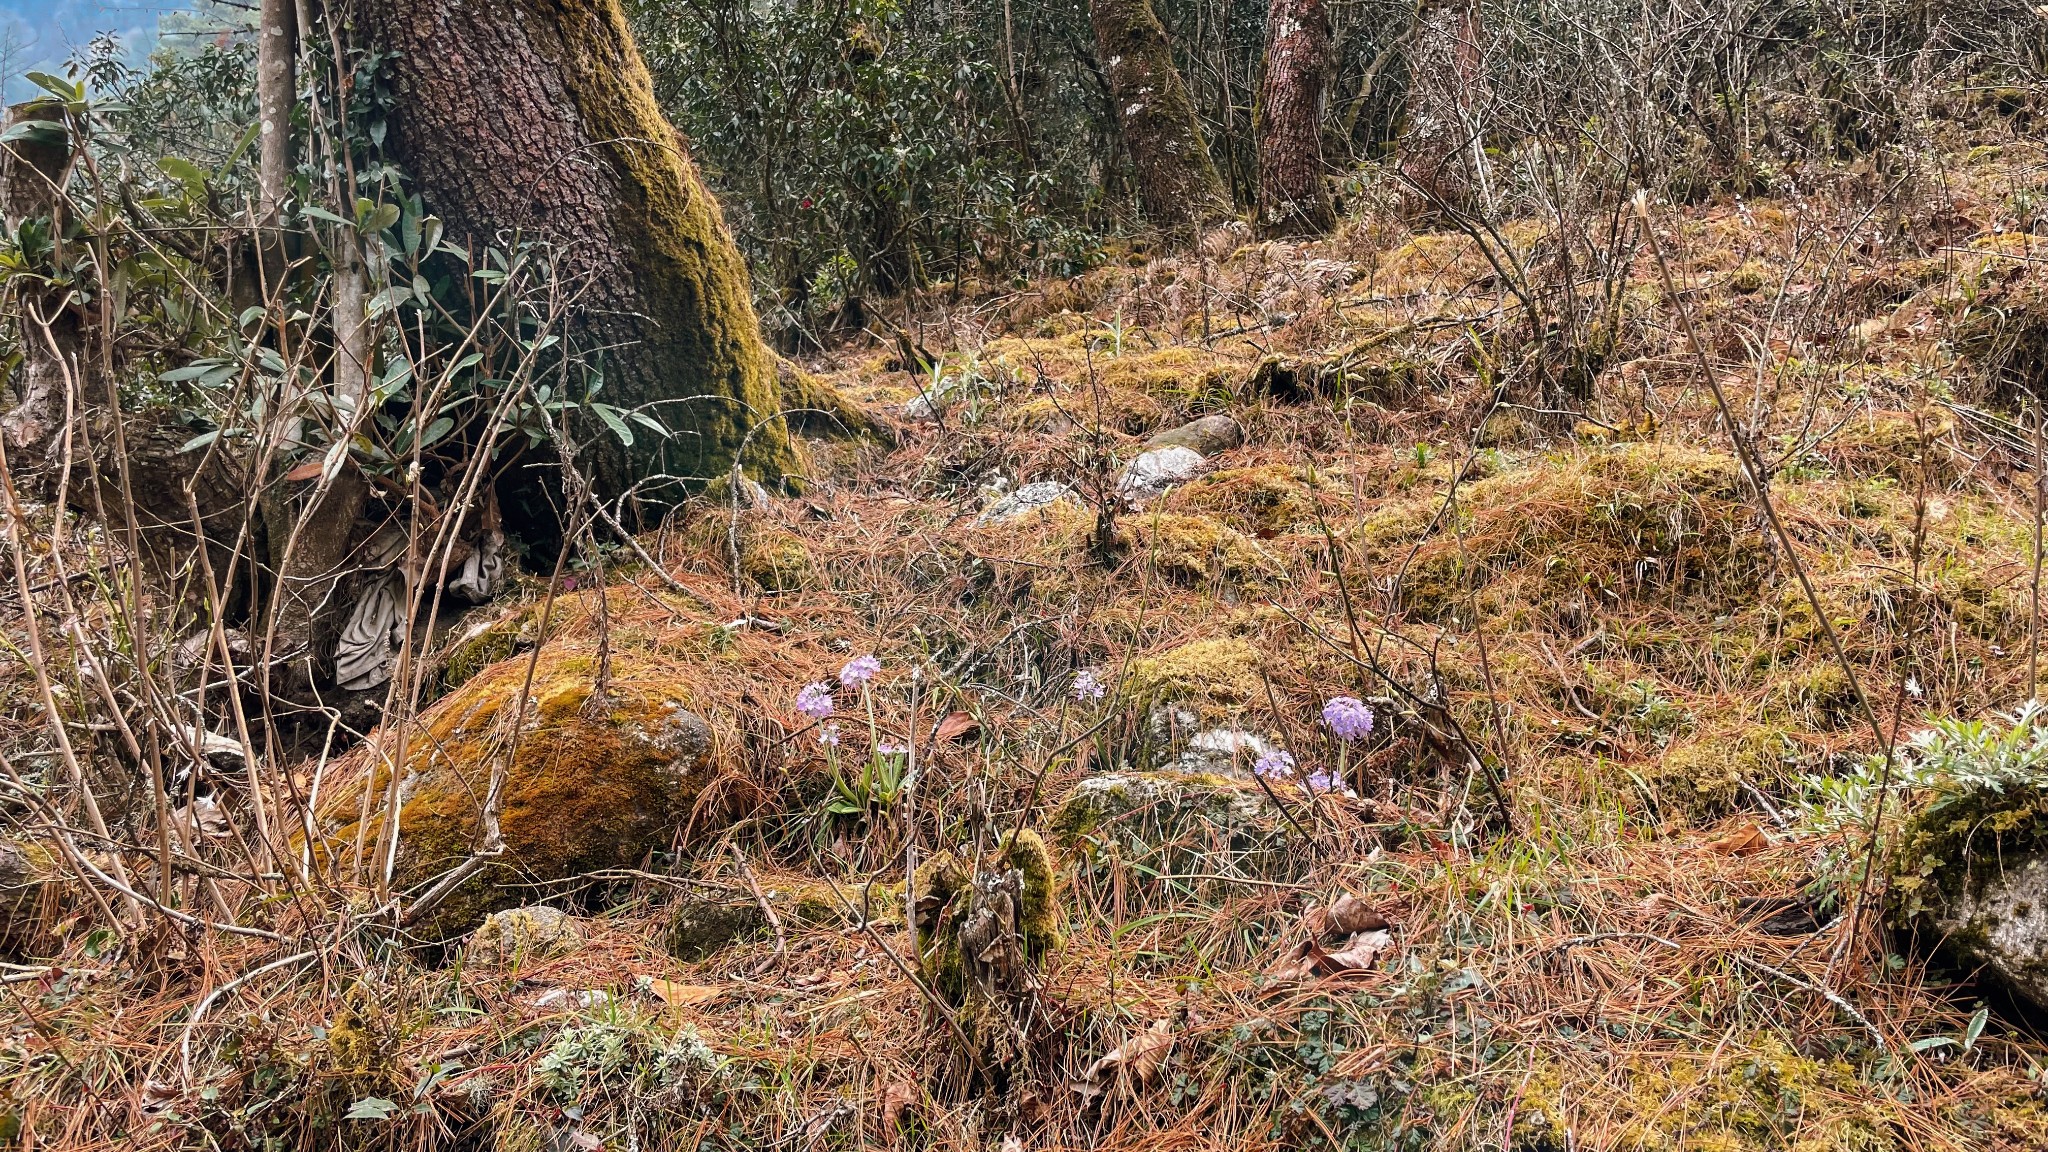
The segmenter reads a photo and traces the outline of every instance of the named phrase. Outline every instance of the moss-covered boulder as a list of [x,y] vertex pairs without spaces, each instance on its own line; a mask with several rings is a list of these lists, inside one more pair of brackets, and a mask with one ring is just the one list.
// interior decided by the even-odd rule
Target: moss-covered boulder
[[1787,777],[1786,765],[1794,750],[1782,732],[1769,728],[1757,728],[1738,733],[1714,735],[1670,748],[1661,760],[1643,768],[1643,778],[1666,819],[1682,818],[1700,825],[1730,814],[1743,799],[1743,784],[1765,789]]
[[1206,727],[1238,718],[1251,703],[1262,698],[1264,689],[1259,651],[1248,642],[1234,638],[1212,638],[1193,641],[1131,662],[1128,684],[1132,702],[1147,712],[1166,707],[1186,713],[1193,723]]
[[1204,457],[1214,456],[1241,446],[1245,441],[1244,429],[1233,417],[1221,414],[1212,414],[1156,434],[1145,444],[1148,449],[1179,446],[1190,449]]
[[745,889],[695,891],[676,902],[670,911],[664,943],[670,953],[685,961],[698,962],[730,945],[771,935],[775,926],[768,918],[769,908],[786,933],[823,929],[852,929],[864,923],[880,927],[899,926],[903,923],[903,886],[899,883],[870,885],[858,880],[841,880],[837,884],[811,877],[770,877],[761,880],[759,897]]
[[813,577],[812,558],[802,539],[794,533],[779,527],[757,524],[748,526],[742,531],[739,552],[740,567],[745,576],[764,591],[776,592],[793,591],[803,588]]
[[1948,951],[1966,964],[1982,967],[2017,994],[2048,1009],[2048,789],[2038,787],[1978,788],[1940,797],[1908,821],[1892,858],[1891,911],[1894,924],[1938,939]]
[[[523,904],[533,893],[506,883],[556,880],[604,869],[638,866],[649,852],[666,849],[710,780],[711,732],[705,721],[687,707],[670,670],[615,651],[605,696],[594,696],[595,658],[574,648],[540,654],[522,713],[516,721],[511,711],[527,677],[528,658],[518,658],[487,667],[425,712],[407,733],[398,789],[399,832],[395,885],[416,894],[473,854],[482,842],[481,817],[495,766],[511,752],[498,809],[504,849],[412,928],[427,937],[444,939],[472,929],[488,912]],[[386,731],[336,766],[340,778],[351,782],[323,804],[318,856],[345,874],[361,845],[364,858],[373,859],[382,834],[396,734]]]
[[575,919],[560,909],[544,904],[502,910],[488,915],[466,944],[464,951],[469,963],[504,967],[551,958],[572,951],[582,943],[583,937]]
[[1152,513],[1126,520],[1119,528],[1120,543],[1170,579],[1187,583],[1200,583],[1217,580],[1236,583],[1275,579],[1284,574],[1280,562],[1253,539],[1213,517],[1170,513]]

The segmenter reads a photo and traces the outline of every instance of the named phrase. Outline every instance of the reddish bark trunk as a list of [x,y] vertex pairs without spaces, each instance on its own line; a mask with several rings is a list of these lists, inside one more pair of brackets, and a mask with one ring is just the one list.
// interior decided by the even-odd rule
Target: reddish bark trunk
[[1265,74],[1256,117],[1256,135],[1259,153],[1259,223],[1271,235],[1314,234],[1329,230],[1335,219],[1327,187],[1321,145],[1321,127],[1330,67],[1330,22],[1322,0],[1270,0]]
[[1399,164],[1421,206],[1467,209],[1475,206],[1474,192],[1483,181],[1478,115],[1483,82],[1479,45],[1480,15],[1477,0],[1421,0],[1416,13],[1405,126],[1399,145]]

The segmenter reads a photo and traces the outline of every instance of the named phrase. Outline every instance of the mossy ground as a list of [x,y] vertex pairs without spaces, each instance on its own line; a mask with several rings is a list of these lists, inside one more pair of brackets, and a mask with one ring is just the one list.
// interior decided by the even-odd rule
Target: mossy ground
[[[2040,1040],[1999,1016],[1968,1053],[1914,1041],[1960,1036],[1978,1006],[1973,989],[1936,984],[1866,917],[1789,938],[1757,931],[1746,902],[1799,899],[1826,882],[1815,861],[1853,841],[1789,835],[1777,826],[1798,781],[1877,747],[1851,685],[1861,684],[1885,728],[2012,705],[2029,693],[2031,506],[2022,459],[1959,409],[1999,405],[1995,367],[1953,341],[1999,250],[2048,257],[2038,236],[1949,235],[1939,242],[1986,258],[1940,261],[1841,246],[1853,304],[1770,312],[1827,253],[1808,225],[1865,219],[1864,185],[1845,178],[1788,201],[1707,202],[1666,217],[1679,301],[1640,263],[1584,420],[1491,405],[1499,366],[1527,333],[1440,318],[1514,313],[1471,240],[1363,218],[1328,240],[1106,266],[1059,290],[1062,307],[995,334],[959,327],[944,354],[995,379],[981,407],[911,426],[901,446],[838,455],[794,498],[742,511],[737,551],[729,506],[689,508],[644,546],[702,602],[629,567],[557,604],[521,757],[559,748],[564,789],[523,802],[542,832],[590,837],[559,866],[607,872],[578,886],[587,944],[502,980],[380,943],[368,920],[337,952],[391,1001],[401,1081],[458,1050],[463,1064],[426,1096],[419,1146],[444,1129],[481,1140],[578,1107],[585,1132],[623,1144],[650,1115],[638,1069],[563,1083],[539,1067],[564,1037],[624,1028],[644,1055],[700,1038],[726,1070],[651,1147],[883,1146],[880,1101],[905,1096],[924,1148],[1051,1148],[1663,1149],[1714,1152],[2041,1148]],[[1047,828],[1063,923],[1041,957],[1043,1015],[1003,1068],[963,1064],[898,907],[907,870],[994,854],[1015,828]],[[243,989],[271,1018],[248,1025],[226,1003],[194,1034],[194,1089],[138,1147],[190,1147],[303,1090],[348,983],[307,972]],[[133,1129],[63,1102],[159,1082],[157,1063],[87,1039],[112,1026],[173,1035],[209,987],[195,965],[123,1004],[124,976],[50,992],[22,1033],[64,1055],[0,1055],[6,1091],[112,1143]],[[1140,771],[1193,732],[1147,747],[1157,704],[1261,736],[1360,795],[1218,777],[1199,801],[1257,808],[1256,830],[1235,846],[1196,805],[1147,796],[1113,814],[1069,800],[1087,780]],[[708,721],[713,765],[656,852],[603,855],[634,806],[588,780],[645,758],[612,736],[616,711],[674,697]],[[875,741],[918,745],[918,780],[863,844],[834,840],[826,753],[793,695],[870,651],[885,667],[868,692],[838,691],[842,772]],[[1113,548],[1096,548],[1105,488],[1154,431],[1209,411],[1229,411],[1249,434],[1211,473],[1140,512],[1108,507]],[[1266,976],[1313,909],[1346,891],[1391,921],[1389,949],[1360,971],[1299,982]],[[1410,366],[1398,400],[1363,390],[1279,396],[1249,386],[1267,354],[1308,360],[1400,328],[1374,353]],[[471,676],[426,716],[416,748],[481,779],[491,705],[524,667],[519,655]],[[1772,471],[1768,489],[1793,551],[1768,528],[1682,335],[1680,301]],[[1074,1092],[1094,1062],[1163,1020],[1175,1040],[1156,1080],[1104,1102]],[[890,912],[860,920],[789,915],[780,938],[749,911],[794,873]],[[916,393],[864,348],[818,367],[852,396],[898,405]],[[1077,500],[1009,523],[975,524],[992,495],[1038,479],[1073,483]],[[2042,153],[2019,143],[1950,172],[1959,196],[1993,197]],[[1317,719],[1338,693],[1372,699],[1381,720],[1368,740],[1340,746]],[[709,900],[747,925],[668,951],[676,905]],[[803,578],[748,562],[747,540],[801,545]],[[247,971],[278,954],[248,940],[209,953],[212,973]],[[585,714],[602,634],[621,701]],[[469,850],[465,831],[407,846],[427,870]],[[1452,721],[1498,773],[1499,800],[1454,739]],[[1772,839],[1736,856],[1716,845],[1753,822]],[[408,803],[470,805],[469,792],[425,790]],[[1503,235],[1538,246],[1546,225],[1522,221]],[[1101,700],[1073,690],[1085,669],[1108,688]],[[1284,311],[1285,326],[1217,336]]]

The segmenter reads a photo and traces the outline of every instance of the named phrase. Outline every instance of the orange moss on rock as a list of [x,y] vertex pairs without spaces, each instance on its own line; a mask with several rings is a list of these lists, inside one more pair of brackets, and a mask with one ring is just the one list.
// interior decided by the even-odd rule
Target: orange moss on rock
[[[533,894],[504,882],[553,880],[607,868],[636,866],[650,850],[664,849],[710,780],[711,731],[675,694],[675,678],[658,665],[615,652],[609,691],[601,701],[593,697],[594,661],[579,649],[551,650],[541,653],[516,735],[509,712],[527,675],[526,657],[489,666],[424,714],[408,736],[400,787],[400,836],[394,880],[399,889],[424,887],[466,858],[482,843],[481,817],[495,764],[512,752],[502,791],[499,817],[505,852],[449,896],[416,930],[440,939],[466,932],[490,911],[525,903]],[[387,733],[340,764],[342,776],[353,780],[322,807],[320,855],[339,863],[350,859],[359,836],[372,853],[383,828],[382,801],[391,780],[388,766],[369,767],[396,739]],[[368,825],[361,824],[366,783],[371,788]]]

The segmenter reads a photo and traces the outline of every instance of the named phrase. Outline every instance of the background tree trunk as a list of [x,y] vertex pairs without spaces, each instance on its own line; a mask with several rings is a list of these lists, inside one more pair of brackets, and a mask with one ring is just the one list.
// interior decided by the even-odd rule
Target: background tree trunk
[[[565,268],[588,279],[572,333],[584,351],[604,348],[604,401],[624,408],[677,399],[649,410],[676,434],[665,441],[644,431],[629,449],[586,419],[576,431],[593,441],[578,457],[599,493],[614,497],[656,473],[701,480],[727,472],[737,457],[771,483],[794,469],[793,450],[779,419],[775,370],[761,338],[746,271],[713,201],[656,102],[650,78],[617,0],[354,0],[359,35],[377,50],[393,52],[397,104],[386,144],[455,240],[477,247],[504,242],[514,229],[558,244]],[[682,493],[674,487],[642,495],[673,499]]]
[[291,114],[296,101],[297,15],[293,0],[262,0],[259,14],[257,87],[260,142],[258,156],[259,229],[266,233],[261,240],[266,248],[274,247],[281,208],[289,189],[292,166],[290,143]]
[[1475,207],[1475,193],[1484,195],[1483,147],[1477,117],[1483,80],[1479,46],[1480,21],[1477,0],[1420,0],[1416,14],[1405,125],[1398,148],[1400,169],[1413,185],[1411,192],[1427,206],[1439,205],[1461,210]]
[[1321,127],[1329,76],[1331,43],[1330,22],[1322,0],[1270,0],[1264,79],[1254,122],[1259,161],[1259,221],[1261,229],[1272,235],[1315,234],[1327,231],[1334,224],[1334,212],[1325,182]]
[[[20,289],[20,362],[11,375],[16,401],[0,419],[0,429],[17,481],[38,492],[44,488],[40,475],[65,421],[68,383],[82,391],[84,332],[64,289],[27,287]],[[0,220],[11,234],[27,219],[46,219],[53,252],[62,252],[65,200],[59,189],[72,161],[68,138],[60,132],[53,135],[32,134],[0,146]],[[0,130],[26,122],[58,122],[64,118],[63,108],[45,100],[34,100],[8,108]],[[83,396],[70,395],[73,404],[83,404]],[[16,282],[27,286],[31,278],[23,277]]]
[[1133,160],[1141,204],[1149,221],[1172,234],[1185,235],[1232,212],[1229,195],[1206,147],[1187,89],[1177,70],[1164,29],[1147,0],[1091,0],[1091,17],[1100,61],[1106,73],[1121,137]]

